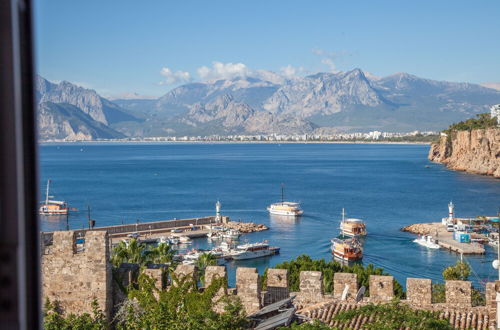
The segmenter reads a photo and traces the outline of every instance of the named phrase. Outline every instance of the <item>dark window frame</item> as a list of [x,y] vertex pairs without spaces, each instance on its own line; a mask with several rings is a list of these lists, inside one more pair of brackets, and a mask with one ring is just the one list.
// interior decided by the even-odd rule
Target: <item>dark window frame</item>
[[32,0],[0,0],[0,29],[2,44],[0,48],[0,192],[0,329],[41,329],[40,273],[39,228],[37,213],[37,176],[36,111],[35,105],[32,18]]

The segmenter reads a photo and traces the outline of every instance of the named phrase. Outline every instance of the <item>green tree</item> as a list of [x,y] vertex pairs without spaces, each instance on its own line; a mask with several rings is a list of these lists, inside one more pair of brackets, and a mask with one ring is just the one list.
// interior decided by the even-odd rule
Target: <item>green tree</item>
[[121,241],[114,247],[112,252],[111,261],[114,267],[118,268],[122,263],[133,263],[138,264],[142,266],[147,265],[151,261],[150,258],[151,254],[147,252],[148,250],[147,246],[143,243],[139,243],[137,239],[132,238],[128,241]]
[[70,314],[64,316],[57,302],[52,302],[47,298],[44,305],[43,318],[43,328],[46,330],[97,330],[108,329],[109,325],[107,322],[103,313],[100,309],[96,300],[92,300],[92,316],[88,313],[84,313],[80,315]]
[[[335,273],[340,272],[353,273],[357,274],[358,286],[364,286],[369,290],[369,279],[370,275],[389,275],[381,268],[375,267],[371,264],[364,266],[362,264],[344,265],[332,260],[327,262],[323,259],[312,260],[308,255],[301,255],[293,260],[284,262],[273,267],[288,270],[290,291],[299,291],[300,273],[302,271],[321,271],[323,274],[323,283],[325,292],[329,293],[333,291],[333,278]],[[397,298],[404,298],[405,295],[402,287],[398,281],[394,280],[394,293]],[[265,288],[267,277],[267,268],[262,277],[262,284]],[[367,293],[369,296],[369,291]]]
[[213,254],[209,253],[204,253],[202,254],[201,254],[196,262],[196,265],[198,269],[200,279],[203,284],[204,282],[204,277],[206,266],[217,265],[217,260],[215,256]]
[[[155,287],[154,280],[142,273],[138,280],[138,287],[129,289],[128,299],[121,306],[115,317],[116,329],[229,329],[246,329],[247,321],[242,306],[236,297],[224,297],[217,299],[217,294],[222,285],[227,285],[224,279],[217,279],[207,288],[203,291],[196,290],[196,284],[192,278],[185,277],[181,278],[174,278],[175,285],[170,286],[168,290],[160,290]],[[219,314],[211,309],[217,303],[224,303],[224,312]]]
[[[467,281],[470,275],[471,271],[470,265],[463,261],[457,261],[456,265],[450,266],[445,268],[442,274],[444,280],[454,280]],[[445,284],[442,283],[432,284],[432,303],[442,303],[446,302],[446,293]],[[485,305],[485,298],[483,293],[476,288],[472,288],[471,297],[472,302],[472,306],[480,306]]]
[[442,274],[444,280],[458,280],[465,281],[467,280],[469,276],[471,271],[470,267],[467,263],[462,261],[459,261],[453,266],[446,267]]

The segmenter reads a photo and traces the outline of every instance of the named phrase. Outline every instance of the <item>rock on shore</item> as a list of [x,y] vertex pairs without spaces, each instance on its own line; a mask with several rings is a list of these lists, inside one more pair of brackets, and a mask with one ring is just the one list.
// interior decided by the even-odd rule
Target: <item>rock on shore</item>
[[450,136],[442,136],[439,142],[432,144],[428,156],[429,160],[445,164],[450,169],[485,175],[489,175],[500,178],[500,128],[491,128],[489,129],[478,129],[470,131],[464,131],[452,132]]
[[225,226],[230,228],[239,230],[242,233],[246,233],[257,232],[266,230],[270,229],[268,227],[262,224],[257,224],[250,222],[239,222],[229,221]]
[[405,232],[409,232],[414,234],[423,235],[432,235],[437,231],[438,231],[442,228],[442,224],[440,222],[436,222],[434,223],[422,223],[414,224],[401,228],[401,231]]

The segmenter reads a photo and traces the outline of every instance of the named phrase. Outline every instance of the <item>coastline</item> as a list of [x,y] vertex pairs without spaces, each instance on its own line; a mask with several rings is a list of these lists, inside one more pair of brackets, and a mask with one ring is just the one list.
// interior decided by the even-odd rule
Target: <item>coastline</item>
[[391,145],[431,145],[431,142],[401,141],[163,141],[141,140],[134,141],[124,140],[99,140],[77,141],[68,141],[64,140],[56,141],[57,140],[52,141],[38,141],[38,145],[63,144],[178,144],[176,143],[183,144],[369,144],[384,145],[382,144]]

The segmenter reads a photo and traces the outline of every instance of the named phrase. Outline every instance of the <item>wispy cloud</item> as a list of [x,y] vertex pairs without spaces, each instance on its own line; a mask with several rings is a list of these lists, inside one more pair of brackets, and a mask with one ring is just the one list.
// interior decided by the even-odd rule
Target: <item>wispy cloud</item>
[[305,73],[306,71],[303,66],[297,67],[295,67],[291,65],[286,65],[288,66],[282,67],[280,69],[280,74],[287,78],[292,78]]
[[167,67],[164,67],[160,70],[160,74],[164,77],[164,80],[160,81],[159,85],[172,85],[176,84],[189,82],[191,79],[190,73],[189,72],[181,71],[174,71]]
[[214,61],[211,67],[203,66],[197,69],[198,76],[203,80],[228,79],[239,77],[246,77],[250,72],[249,68],[245,64],[241,63],[225,63]]
[[316,48],[315,48],[311,50],[313,54],[321,58],[321,63],[325,65],[328,69],[330,72],[335,73],[339,72],[338,68],[337,67],[337,62],[342,58],[353,55],[351,53],[343,51],[339,52],[333,52],[325,51],[324,49]]

